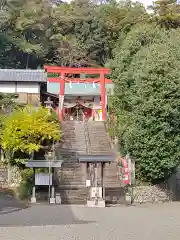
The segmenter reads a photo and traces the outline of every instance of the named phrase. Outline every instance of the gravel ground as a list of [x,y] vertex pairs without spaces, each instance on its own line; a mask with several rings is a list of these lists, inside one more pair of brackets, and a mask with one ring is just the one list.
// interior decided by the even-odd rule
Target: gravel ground
[[0,240],[51,240],[114,240],[118,239],[125,240],[176,240],[180,240],[180,203],[166,204],[158,204],[150,205],[150,204],[135,206],[121,206],[102,208],[88,208],[84,206],[77,206],[53,205],[37,204],[25,209],[15,211],[11,213],[5,213],[0,215]]

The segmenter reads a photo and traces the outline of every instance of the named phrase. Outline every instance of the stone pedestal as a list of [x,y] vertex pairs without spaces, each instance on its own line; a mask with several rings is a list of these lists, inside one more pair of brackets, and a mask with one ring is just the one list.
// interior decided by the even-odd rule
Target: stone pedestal
[[34,203],[36,203],[36,197],[31,197],[31,201],[32,205]]
[[50,204],[55,204],[56,203],[55,198],[50,198]]
[[56,193],[56,198],[55,196],[56,204],[61,204],[61,198],[60,193]]

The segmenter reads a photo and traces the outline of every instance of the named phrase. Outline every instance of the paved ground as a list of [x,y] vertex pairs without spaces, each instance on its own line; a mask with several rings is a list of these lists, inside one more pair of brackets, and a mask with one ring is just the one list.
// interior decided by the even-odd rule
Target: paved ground
[[1,188],[0,190],[0,216],[2,215],[16,211],[18,211],[27,207],[27,204],[23,203],[21,203],[14,197],[12,192],[8,191],[3,191]]
[[127,207],[129,206],[111,207],[98,209],[94,208],[88,208],[84,206],[61,206],[35,205],[31,207],[10,213],[5,213],[0,215],[0,240],[71,240],[132,240],[180,240],[180,203],[174,203],[172,204],[144,205]]

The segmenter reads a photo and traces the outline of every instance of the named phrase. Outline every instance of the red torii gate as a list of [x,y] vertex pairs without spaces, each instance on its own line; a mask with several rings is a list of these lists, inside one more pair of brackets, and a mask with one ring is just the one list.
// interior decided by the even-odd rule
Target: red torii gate
[[[105,121],[106,119],[106,91],[105,84],[107,83],[111,83],[113,82],[109,79],[105,79],[105,74],[109,74],[110,73],[110,69],[106,68],[84,68],[86,67],[78,68],[63,67],[53,66],[46,66],[45,64],[44,69],[45,69],[47,73],[57,73],[59,76],[55,78],[48,78],[48,82],[55,82],[60,84],[59,97],[60,100],[61,98],[61,106],[59,109],[59,120],[63,120],[63,106],[65,87],[65,82],[78,83],[99,83],[100,85],[101,104],[102,106],[102,120]],[[65,76],[68,74],[83,74],[95,74],[99,75],[99,78],[87,78],[83,80],[79,78],[69,78]]]

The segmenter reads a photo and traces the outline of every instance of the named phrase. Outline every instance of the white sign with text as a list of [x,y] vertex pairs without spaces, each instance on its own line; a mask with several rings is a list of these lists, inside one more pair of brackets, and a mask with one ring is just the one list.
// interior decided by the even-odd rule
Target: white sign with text
[[[51,186],[52,184],[52,174],[49,175],[48,173],[36,173],[35,176],[35,185],[39,186],[42,185],[40,186],[45,186],[49,185],[49,181]],[[49,179],[50,177],[50,181]]]

